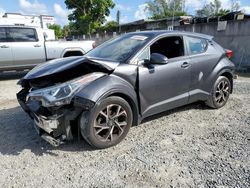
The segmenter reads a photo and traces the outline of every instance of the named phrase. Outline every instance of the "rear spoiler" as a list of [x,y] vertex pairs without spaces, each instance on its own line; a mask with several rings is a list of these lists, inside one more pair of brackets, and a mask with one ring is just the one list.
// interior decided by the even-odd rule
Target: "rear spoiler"
[[198,34],[199,36],[208,40],[211,41],[214,39],[214,36],[203,34]]

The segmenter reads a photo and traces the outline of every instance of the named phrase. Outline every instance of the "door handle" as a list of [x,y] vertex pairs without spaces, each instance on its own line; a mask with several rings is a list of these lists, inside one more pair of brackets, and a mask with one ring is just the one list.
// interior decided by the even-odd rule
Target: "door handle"
[[5,45],[1,46],[0,47],[1,48],[9,48],[9,46]]
[[181,66],[181,68],[187,68],[191,65],[187,62],[184,62]]
[[41,45],[37,44],[35,45],[33,46],[35,47],[41,47]]

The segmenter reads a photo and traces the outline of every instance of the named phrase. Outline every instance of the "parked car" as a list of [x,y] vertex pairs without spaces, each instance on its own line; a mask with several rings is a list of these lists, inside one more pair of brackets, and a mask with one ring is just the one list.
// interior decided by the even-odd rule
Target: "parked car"
[[20,70],[29,69],[40,63],[50,60],[58,58],[73,56],[81,56],[88,52],[94,47],[95,43],[94,41],[76,41],[72,42],[52,41],[45,41],[46,36],[44,33],[43,29],[39,28],[28,27],[22,26],[0,26],[0,70]]
[[229,59],[232,55],[232,51],[226,51],[213,40],[211,36],[185,32],[149,31],[151,32],[139,32],[126,34],[103,44],[88,53],[83,57],[71,57],[52,61],[37,66],[18,82],[23,88],[17,95],[19,103],[35,122],[35,126],[42,137],[54,145],[58,145],[64,141],[72,139],[72,131],[75,127],[86,141],[95,148],[106,148],[118,144],[127,134],[131,126],[137,125],[145,118],[164,111],[198,101],[205,101],[208,106],[216,109],[224,106],[233,90],[233,79],[234,65]]

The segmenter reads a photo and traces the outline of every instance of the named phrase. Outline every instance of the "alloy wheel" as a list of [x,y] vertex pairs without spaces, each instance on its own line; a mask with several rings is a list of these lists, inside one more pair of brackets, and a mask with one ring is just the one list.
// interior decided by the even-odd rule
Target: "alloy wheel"
[[121,136],[122,136],[128,123],[128,117],[127,113],[124,108],[120,105],[116,104],[112,104],[107,106],[102,110],[100,111],[96,118],[94,122],[94,133],[95,135],[100,141],[105,142],[112,142],[116,140]]
[[228,99],[230,94],[230,84],[227,80],[223,80],[220,82],[219,83],[216,88],[215,97],[214,95],[215,101],[218,105],[221,105],[227,102]]

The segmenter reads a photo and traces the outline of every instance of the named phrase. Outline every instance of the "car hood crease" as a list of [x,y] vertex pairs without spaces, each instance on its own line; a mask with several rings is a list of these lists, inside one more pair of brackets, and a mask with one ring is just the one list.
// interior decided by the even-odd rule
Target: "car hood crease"
[[91,59],[84,57],[68,57],[70,58],[59,59],[53,60],[39,65],[29,72],[24,78],[26,80],[30,80],[49,76],[54,74],[58,74],[64,72],[66,72],[72,69],[79,68],[83,68],[87,69],[88,67],[97,70],[91,70],[94,72],[100,70],[111,72],[118,66],[118,63],[101,60],[97,60]]

